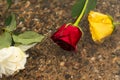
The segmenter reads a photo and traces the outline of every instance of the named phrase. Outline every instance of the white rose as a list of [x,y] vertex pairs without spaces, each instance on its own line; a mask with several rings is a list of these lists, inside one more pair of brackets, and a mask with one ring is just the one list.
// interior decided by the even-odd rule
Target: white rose
[[26,63],[26,58],[29,56],[25,54],[20,48],[11,46],[11,47],[0,49],[0,76],[2,79],[2,74],[6,75],[7,76],[11,75],[15,72],[25,68],[26,67],[24,67]]

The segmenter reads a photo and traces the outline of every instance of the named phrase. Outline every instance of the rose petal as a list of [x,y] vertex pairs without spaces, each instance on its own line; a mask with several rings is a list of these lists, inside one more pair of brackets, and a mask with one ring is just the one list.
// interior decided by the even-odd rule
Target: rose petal
[[61,26],[58,30],[59,31],[57,31],[52,35],[51,39],[56,43],[62,48],[65,50],[70,51],[75,51],[76,50],[76,46],[78,42],[82,35],[82,31],[77,27],[70,24],[69,25],[65,24]]
[[13,73],[22,69],[24,69],[24,67],[26,63],[26,58],[29,56],[25,54],[20,48],[12,46],[13,47],[4,48],[0,50],[0,77],[2,77],[2,73],[3,74],[7,76],[14,74]]

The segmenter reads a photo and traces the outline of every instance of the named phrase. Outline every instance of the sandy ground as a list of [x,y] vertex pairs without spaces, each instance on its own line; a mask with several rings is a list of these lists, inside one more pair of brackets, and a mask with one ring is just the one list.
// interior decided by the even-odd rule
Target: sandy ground
[[[87,18],[87,16],[84,17],[81,22],[80,25],[84,33],[84,37],[79,41],[78,45],[78,49],[77,53],[72,52],[68,52],[62,49],[54,43],[53,42],[50,38],[50,37],[61,25],[65,23],[74,22],[75,19],[71,17],[71,10],[72,6],[75,2],[75,0],[24,0],[26,1],[19,0],[15,2],[6,14],[5,10],[5,6],[6,4],[4,0],[0,0],[0,27],[4,26],[4,23],[5,15],[9,14],[10,12],[14,12],[17,16],[17,32],[23,32],[27,30],[30,30],[35,31],[41,34],[45,35],[45,39],[40,43],[39,43],[34,47],[28,50],[26,53],[30,55],[27,61],[26,68],[18,73],[17,73],[12,76],[7,77],[5,76],[1,79],[0,80],[120,80],[120,29],[120,25],[116,26],[116,28],[112,35],[108,38],[101,44],[97,44],[92,41],[91,36],[89,32],[89,28]],[[98,2],[95,11],[98,11],[106,14],[110,14],[116,22],[120,22],[120,0],[98,0]]]

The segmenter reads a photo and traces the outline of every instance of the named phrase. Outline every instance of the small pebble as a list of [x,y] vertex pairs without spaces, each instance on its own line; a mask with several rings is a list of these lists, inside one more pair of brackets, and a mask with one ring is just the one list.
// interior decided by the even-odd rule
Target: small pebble
[[71,78],[71,75],[69,74],[65,74],[65,79],[67,79]]
[[61,66],[63,67],[65,64],[65,62],[61,62],[60,65]]
[[92,56],[91,61],[95,61],[95,57],[93,57]]

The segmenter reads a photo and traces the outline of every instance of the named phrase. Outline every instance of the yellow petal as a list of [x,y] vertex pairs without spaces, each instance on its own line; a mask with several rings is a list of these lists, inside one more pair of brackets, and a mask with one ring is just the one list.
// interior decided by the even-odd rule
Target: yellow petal
[[107,15],[105,15],[101,13],[91,11],[89,14],[88,19],[90,26],[90,30],[92,37],[92,39],[96,42],[102,42],[104,38],[105,38],[111,35],[114,29],[114,28],[111,18]]

